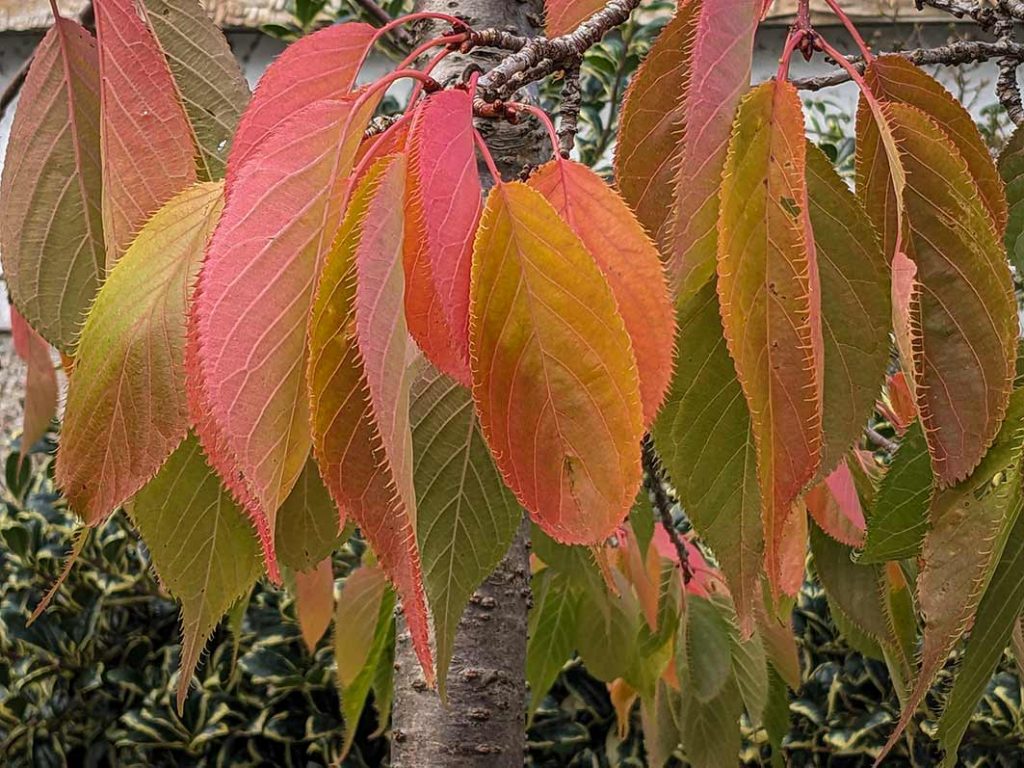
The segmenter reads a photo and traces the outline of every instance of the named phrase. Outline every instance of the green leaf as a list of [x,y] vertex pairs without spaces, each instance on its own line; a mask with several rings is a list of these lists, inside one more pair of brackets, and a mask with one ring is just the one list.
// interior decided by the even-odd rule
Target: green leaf
[[563,666],[570,658],[575,646],[575,637],[580,601],[579,595],[566,576],[547,567],[532,576],[533,605],[530,611],[526,666],[526,677],[531,692],[527,718],[532,721],[533,716],[556,679]]
[[688,684],[682,683],[681,705],[679,718],[682,744],[687,761],[694,768],[720,768],[737,763],[741,740],[739,719],[743,708],[743,702],[735,680],[730,676],[715,697],[708,701],[702,701]]
[[928,449],[920,423],[916,419],[906,433],[881,484],[875,500],[866,510],[867,535],[864,547],[856,556],[858,561],[865,564],[880,563],[912,557],[919,552],[927,527],[927,512],[932,495],[933,477]]
[[1019,615],[1024,608],[1024,515],[1019,515],[1010,533],[1008,540],[979,606],[954,684],[937,728],[937,737],[947,753],[943,765],[952,767],[956,763],[957,750],[977,705],[987,686],[1009,642]]
[[1009,216],[1004,241],[1011,262],[1019,272],[1024,272],[1024,131],[1019,126],[999,156],[999,171],[1005,184],[1005,192],[1009,208]]
[[731,626],[732,654],[732,672],[738,686],[748,716],[754,725],[761,723],[764,717],[769,697],[769,683],[767,657],[761,638],[756,633],[747,640],[741,639],[736,628]]
[[687,687],[691,695],[701,702],[707,703],[720,695],[725,687],[732,679],[732,644],[729,622],[717,605],[710,600],[697,597],[689,597],[686,611],[687,629]]
[[427,597],[435,627],[438,686],[442,697],[458,624],[472,593],[495,568],[509,548],[523,514],[511,492],[504,485],[480,431],[470,392],[425,363],[412,385],[410,414],[414,459],[413,472],[417,498],[417,535]]
[[326,558],[337,548],[342,537],[342,531],[338,529],[341,517],[320,476],[315,461],[309,458],[294,487],[278,511],[275,526],[275,545],[280,562],[285,566],[296,571],[309,571]]
[[182,603],[182,637],[181,667],[177,698],[179,714],[182,709],[190,681],[204,645],[226,612],[251,589],[262,570],[259,544],[244,514],[207,464],[196,438],[190,435],[167,461],[161,470],[135,497],[129,512],[150,552],[155,570],[167,590]]

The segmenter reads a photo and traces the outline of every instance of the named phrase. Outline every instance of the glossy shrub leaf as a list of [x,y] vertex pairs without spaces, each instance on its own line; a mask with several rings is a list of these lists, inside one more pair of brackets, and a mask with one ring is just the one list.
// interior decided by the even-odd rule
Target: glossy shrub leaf
[[409,414],[411,371],[407,364],[411,353],[403,311],[404,273],[402,267],[403,212],[401,203],[405,184],[405,159],[391,156],[378,161],[357,186],[321,276],[309,323],[309,386],[314,452],[328,489],[336,502],[359,526],[398,592],[426,678],[432,679],[432,658],[420,560],[416,538],[416,498],[413,481],[413,456]]
[[575,645],[576,626],[579,619],[580,597],[567,575],[546,567],[532,576],[533,603],[530,609],[526,666],[526,678],[531,692],[527,715],[531,719],[557,678],[564,664],[571,658]]
[[426,592],[435,631],[439,690],[443,694],[457,627],[473,591],[491,574],[509,548],[523,514],[512,493],[504,485],[480,431],[470,392],[425,363],[412,385],[410,416],[414,455],[414,479],[417,497],[416,525]]
[[675,486],[680,502],[700,536],[712,548],[729,584],[743,634],[748,637],[754,629],[754,604],[761,600],[760,574],[763,561],[763,534],[755,452],[748,411],[723,334],[714,280],[684,302],[678,314],[675,371],[664,405],[652,431],[658,453]]
[[919,422],[915,421],[904,436],[888,470],[881,483],[874,502],[868,507],[866,516],[867,534],[863,549],[856,555],[859,561],[865,563],[880,563],[917,556],[928,525],[927,515],[933,491],[933,478],[927,445]]
[[619,190],[651,237],[657,237],[669,213],[673,199],[672,180],[680,136],[685,125],[686,111],[684,98],[672,105],[666,104],[666,94],[686,94],[692,75],[692,51],[702,5],[699,0],[682,3],[662,30],[632,79],[623,99],[615,155],[615,179]]
[[1024,516],[1018,516],[1009,535],[1004,549],[980,603],[946,707],[938,724],[937,736],[946,752],[944,766],[955,766],[957,751],[972,716],[1010,640],[1019,615],[1024,607]]
[[579,238],[604,275],[616,299],[620,313],[630,336],[639,374],[645,425],[650,426],[657,414],[672,376],[672,359],[675,328],[674,314],[658,252],[629,208],[615,190],[585,165],[565,160],[557,159],[542,166],[531,175],[527,183],[539,191]]
[[120,257],[144,223],[172,197],[196,180],[195,147],[190,126],[183,106],[179,99],[170,69],[151,30],[140,16],[134,0],[96,0],[94,4],[99,51],[101,86],[102,202],[103,224],[108,268]]
[[331,560],[328,556],[310,571],[298,571],[294,572],[295,590],[295,610],[303,640],[310,653],[315,652],[317,645],[329,626],[334,610],[334,581]]
[[1000,154],[998,166],[999,172],[1005,184],[1005,191],[1008,207],[1008,218],[1004,241],[1010,261],[1019,271],[1024,270],[1024,131],[1016,130]]
[[238,174],[203,264],[193,310],[197,345],[190,377],[197,388],[197,430],[215,466],[246,506],[260,531],[270,569],[274,569],[272,534],[276,511],[288,496],[306,463],[311,445],[305,368],[307,321],[317,274],[339,225],[352,162],[375,102],[371,100],[321,101],[298,113],[263,144],[261,153]]
[[310,456],[295,486],[278,511],[275,526],[275,546],[281,564],[296,571],[309,571],[333,552],[339,544],[344,521],[328,492],[320,476],[315,460]]
[[189,424],[184,361],[188,305],[205,247],[219,219],[223,204],[222,183],[198,183],[172,198],[145,226],[113,269],[99,293],[81,334],[74,374],[70,380],[55,476],[72,509],[90,525],[97,525],[156,474],[187,433]]
[[750,412],[757,453],[765,533],[765,558],[769,584],[778,589],[782,574],[780,553],[784,526],[794,500],[819,469],[821,446],[821,375],[820,296],[809,229],[804,143],[793,138],[802,135],[803,119],[799,97],[791,84],[770,82],[753,89],[740,106],[722,182],[718,245],[718,291],[725,335]]
[[485,436],[506,481],[536,522],[554,538],[567,543],[598,543],[611,533],[628,513],[640,482],[639,442],[644,428],[637,371],[629,339],[610,287],[584,246],[538,192],[519,182],[498,185],[489,195],[475,246],[472,278],[470,333],[474,395]]
[[203,647],[221,619],[237,600],[247,593],[261,574],[259,544],[242,511],[232,500],[204,459],[198,440],[190,436],[171,456],[157,475],[135,497],[130,507],[130,514],[148,548],[161,583],[181,604],[182,645],[177,703],[180,712]]
[[199,176],[206,181],[223,178],[230,145],[241,115],[249,100],[249,88],[225,37],[200,3],[193,0],[143,0],[139,6],[171,71],[177,95],[186,112],[195,146]]
[[0,257],[10,298],[26,321],[48,341],[65,353],[72,352],[82,325],[103,275],[105,256],[102,220],[99,112],[100,108],[98,58],[94,38],[75,22],[59,18],[37,47],[15,114],[0,182]]
[[406,231],[405,266],[407,275],[406,312],[411,333],[430,360],[442,371],[466,386],[470,385],[469,360],[469,293],[473,240],[482,207],[482,193],[475,151],[472,104],[468,92],[456,90],[434,94],[416,111],[409,139],[408,225]]
[[839,465],[842,458],[859,439],[882,387],[889,358],[889,329],[891,324],[890,281],[887,260],[866,212],[820,150],[808,143],[806,151],[806,174],[810,219],[814,235],[814,248],[820,281],[822,334],[824,355],[822,457],[818,477],[824,477]]
[[15,352],[26,365],[22,429],[20,440],[20,452],[22,456],[26,455],[35,443],[45,435],[56,413],[58,400],[58,386],[54,364],[51,358],[50,346],[12,306],[10,315],[12,339]]
[[388,586],[387,578],[381,569],[374,565],[363,565],[350,573],[343,584],[337,601],[335,614],[334,649],[337,679],[342,701],[342,711],[345,722],[345,735],[342,753],[346,754],[353,744],[359,719],[379,666],[382,662],[390,637],[394,631],[394,594]]
[[761,13],[761,0],[703,0],[691,59],[692,75],[683,97],[685,134],[673,159],[673,206],[658,239],[666,258],[672,289],[680,296],[689,295],[705,283],[715,271],[716,247],[716,226],[719,214],[719,193],[734,118],[741,97],[749,87],[754,45],[754,36]]
[[1022,497],[1020,480],[1022,445],[1024,441],[1024,390],[1019,390],[1012,396],[1005,421],[994,443],[972,475],[958,485],[937,491],[933,498],[929,514],[931,526],[922,545],[920,570],[917,581],[918,603],[924,618],[920,666],[912,692],[903,705],[902,716],[884,751],[889,750],[909,723],[953,647],[973,620],[986,583],[1001,555],[1009,534],[1020,512]]
[[252,99],[241,118],[231,146],[228,165],[228,193],[233,193],[235,177],[255,154],[257,149],[275,129],[290,120],[293,115],[317,101],[344,99],[353,88],[364,57],[370,48],[375,31],[370,25],[361,23],[345,23],[324,28],[291,44],[265,71],[257,86]]
[[982,200],[1001,236],[1006,227],[1007,217],[1007,203],[1003,185],[990,152],[971,114],[936,79],[901,55],[883,55],[875,58],[863,75],[874,95],[881,100],[907,104],[923,111],[935,121],[966,163],[970,174],[976,183]]

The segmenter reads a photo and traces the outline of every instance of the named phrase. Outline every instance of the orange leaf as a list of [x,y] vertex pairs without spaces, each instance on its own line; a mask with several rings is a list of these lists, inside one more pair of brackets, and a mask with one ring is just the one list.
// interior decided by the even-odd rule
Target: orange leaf
[[295,599],[296,613],[304,643],[311,654],[315,652],[317,644],[327,630],[334,612],[334,582],[331,558],[327,557],[310,572],[296,571],[294,575],[295,583]]
[[662,266],[656,249],[631,211],[618,194],[590,169],[578,163],[557,159],[540,168],[531,175],[527,183],[542,193],[581,241],[601,270],[612,290],[631,340],[639,374],[645,426],[653,423],[671,379],[675,321]]
[[640,482],[639,442],[644,430],[637,371],[628,334],[607,281],[583,245],[540,193],[522,183],[499,184],[489,195],[475,246],[471,291],[470,333],[474,395],[486,439],[506,482],[537,523],[551,536],[564,543],[595,544],[611,534],[628,513]]
[[740,105],[722,186],[718,246],[718,290],[725,334],[750,411],[757,451],[765,530],[766,561],[769,583],[779,588],[782,575],[781,551],[786,520],[794,502],[817,471],[820,462],[822,412],[820,296],[808,218],[802,108],[795,89],[787,83],[768,82],[753,90]]

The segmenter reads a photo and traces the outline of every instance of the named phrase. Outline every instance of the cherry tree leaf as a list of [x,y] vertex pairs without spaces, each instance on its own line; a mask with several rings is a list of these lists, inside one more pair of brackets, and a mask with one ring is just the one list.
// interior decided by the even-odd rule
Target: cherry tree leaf
[[656,447],[681,502],[699,535],[714,552],[732,592],[743,636],[749,637],[754,630],[754,607],[762,598],[760,579],[764,545],[754,443],[747,408],[722,331],[714,279],[682,304],[679,312],[675,372],[666,401],[652,431]]
[[1011,397],[1005,421],[993,444],[971,476],[957,485],[936,491],[929,512],[931,526],[922,545],[920,570],[917,581],[918,603],[924,618],[920,656],[921,660],[915,685],[908,699],[902,702],[902,714],[897,727],[877,760],[881,761],[904,731],[959,638],[972,623],[986,585],[1001,556],[1008,537],[1021,510],[1022,498],[1020,477],[1024,442],[1024,390],[1019,390]]
[[749,408],[757,452],[765,534],[765,555],[769,584],[780,587],[782,535],[794,501],[814,476],[820,464],[822,419],[821,388],[823,357],[821,353],[820,297],[813,242],[808,238],[810,226],[806,185],[802,108],[795,89],[788,83],[768,82],[751,91],[740,106],[722,182],[718,245],[718,291],[725,335]]
[[852,547],[863,546],[866,527],[863,511],[850,469],[844,458],[835,470],[805,495],[805,500],[808,511],[822,530],[837,541]]
[[467,91],[452,90],[435,94],[416,110],[409,140],[409,185],[407,201],[411,213],[407,218],[405,262],[407,276],[406,313],[411,333],[428,358],[442,371],[466,386],[470,386],[468,332],[469,324],[469,291],[473,241],[482,206],[482,190],[476,163],[472,103]]
[[716,255],[716,225],[719,214],[719,193],[734,117],[742,95],[749,87],[753,54],[754,36],[761,14],[761,0],[703,0],[692,50],[691,67],[692,75],[683,96],[685,134],[673,158],[674,170],[672,186],[674,200],[671,211],[658,237],[668,264],[671,288],[679,295],[688,295],[705,283],[714,272]]
[[1001,243],[964,160],[939,126],[925,114],[906,105],[892,104],[893,132],[899,143],[907,182],[903,197],[908,231],[907,254],[916,266],[916,280],[921,287],[917,310],[919,315],[912,342],[918,406],[928,441],[935,475],[944,485],[962,480],[976,467],[998,430],[1004,414],[1014,375],[1019,323],[1009,270]]
[[366,23],[346,23],[330,26],[302,38],[289,46],[264,72],[249,104],[241,118],[232,143],[228,164],[228,196],[233,192],[235,176],[256,154],[259,147],[273,131],[287,122],[299,111],[318,101],[343,99],[353,90],[359,70],[377,31]]
[[882,387],[889,358],[890,288],[888,264],[866,212],[820,150],[808,143],[806,175],[810,218],[814,236],[814,250],[820,279],[822,331],[824,360],[822,429],[823,433],[822,456],[818,476],[823,477],[840,465],[842,458],[859,439]]
[[100,111],[98,55],[91,35],[75,22],[59,18],[37,47],[15,114],[0,182],[0,255],[10,298],[23,318],[48,341],[65,353],[72,353],[83,322],[103,276],[105,258],[102,219],[99,115]]
[[251,589],[261,572],[259,545],[242,511],[234,502],[205,461],[198,440],[191,435],[174,452],[157,475],[135,497],[129,508],[130,515],[146,544],[161,583],[181,604],[182,643],[181,666],[177,695],[178,712],[182,711],[189,684],[203,647],[226,612]]
[[856,558],[864,563],[882,563],[916,556],[927,529],[927,514],[933,491],[933,478],[927,445],[920,424],[915,420],[906,433],[880,486],[873,504],[868,508],[866,517],[867,531],[866,542]]
[[648,427],[654,420],[672,377],[672,360],[675,326],[673,310],[658,252],[629,208],[618,194],[590,169],[578,163],[557,159],[536,170],[526,183],[540,191],[579,238],[603,273],[614,295],[627,330],[630,336],[640,378],[640,391],[644,408],[644,422]]
[[507,553],[523,514],[511,492],[504,485],[481,433],[470,392],[425,364],[412,384],[410,416],[414,454],[414,479],[417,495],[417,531],[426,592],[435,628],[439,691],[444,695],[446,677],[453,650],[456,629],[471,595]]
[[1007,219],[1007,202],[1004,192],[1004,186],[988,149],[971,114],[938,81],[901,55],[883,55],[875,58],[863,75],[875,97],[886,101],[906,104],[919,108],[933,119],[963,158],[1000,235],[1005,231]]
[[230,144],[241,115],[249,100],[249,88],[236,59],[222,33],[200,3],[195,0],[143,0],[138,6],[169,66],[178,98],[185,110],[189,122],[197,156],[199,174],[202,180],[216,180],[223,177]]
[[529,620],[526,666],[526,677],[531,693],[527,716],[531,720],[567,660],[571,657],[575,646],[575,635],[581,598],[567,575],[546,567],[533,575],[531,584],[533,597]]
[[219,219],[223,204],[223,183],[199,183],[176,195],[150,219],[109,274],[83,327],[74,373],[70,380],[55,476],[72,509],[90,525],[97,525],[150,480],[185,437],[189,426],[184,359],[187,308],[205,247]]
[[272,535],[276,512],[291,491],[305,465],[311,445],[305,369],[307,321],[317,275],[341,220],[353,159],[376,102],[375,98],[320,101],[299,112],[262,144],[260,153],[236,176],[219,225],[207,249],[194,304],[195,355],[191,355],[197,429],[215,467],[252,516],[263,542],[271,576],[276,575]]
[[405,158],[393,156],[379,160],[358,184],[320,279],[310,318],[308,377],[314,450],[324,480],[336,503],[358,524],[400,596],[416,650],[428,680],[432,680],[432,658],[420,560],[416,539],[416,497],[414,488],[412,439],[409,418],[411,372],[408,362],[411,351],[403,311],[404,275],[402,264],[405,170]]
[[1004,241],[1010,260],[1019,271],[1024,271],[1024,131],[1018,129],[1013,134],[1000,155],[998,166],[1001,177],[1005,184],[1005,190],[1008,207],[1008,220]]
[[664,27],[631,81],[623,100],[615,152],[615,179],[619,190],[651,237],[657,237],[668,215],[673,201],[672,180],[674,169],[673,163],[686,121],[686,98],[673,105],[666,105],[666,94],[686,94],[691,80],[693,47],[702,5],[700,0],[680,3],[677,11]]
[[315,460],[310,456],[295,486],[278,511],[275,526],[275,546],[281,564],[296,571],[310,571],[335,550],[340,542],[344,520],[329,494],[320,476]]
[[548,37],[552,37],[569,33],[590,16],[605,7],[602,0],[545,0],[544,6],[545,14],[545,30]]
[[108,268],[118,259],[147,220],[166,202],[197,179],[192,132],[168,65],[152,32],[140,16],[134,0],[94,0],[99,52],[101,108],[102,182],[102,211]]
[[50,346],[25,320],[12,306],[10,315],[12,338],[15,353],[26,363],[26,373],[20,453],[26,455],[34,443],[43,437],[56,413],[58,397],[58,386],[54,365],[50,355]]
[[310,653],[314,653],[317,645],[329,626],[334,610],[334,582],[331,559],[327,557],[310,571],[298,571],[294,572],[295,590],[295,610],[303,640]]
[[627,515],[640,482],[639,442],[644,429],[637,370],[629,338],[609,284],[580,241],[539,192],[519,182],[498,185],[489,195],[475,245],[472,277],[470,334],[474,396],[485,436],[507,483],[533,518],[548,534],[565,543],[597,543],[609,536]]
[[394,594],[390,589],[384,572],[378,566],[365,564],[352,571],[344,581],[336,604],[334,640],[334,652],[337,668],[336,675],[342,701],[345,734],[341,756],[348,753],[354,741],[358,722],[378,669],[383,662],[389,638],[394,632]]

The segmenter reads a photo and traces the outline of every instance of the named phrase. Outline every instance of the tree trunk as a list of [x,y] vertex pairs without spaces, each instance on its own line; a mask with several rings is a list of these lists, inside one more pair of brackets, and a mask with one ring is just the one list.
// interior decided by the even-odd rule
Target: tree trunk
[[[527,613],[530,599],[528,547],[529,524],[524,520],[508,554],[474,595],[459,625],[447,687],[448,704],[442,704],[436,691],[427,689],[404,623],[400,618],[396,652],[391,758],[392,768],[468,768],[476,765],[491,768],[517,768],[524,763],[525,738]],[[536,34],[541,26],[542,6],[538,0],[421,0],[418,10],[441,12],[458,16],[477,29],[495,27],[522,34]],[[552,157],[544,131],[531,120],[518,125],[481,121],[480,128],[504,177],[513,178],[525,168]],[[470,63],[489,70],[500,58],[495,51],[478,50],[467,56],[449,55],[433,73],[444,84],[460,79]],[[442,34],[446,25],[435,25],[427,34]],[[482,169],[482,180],[487,187],[491,180]]]

